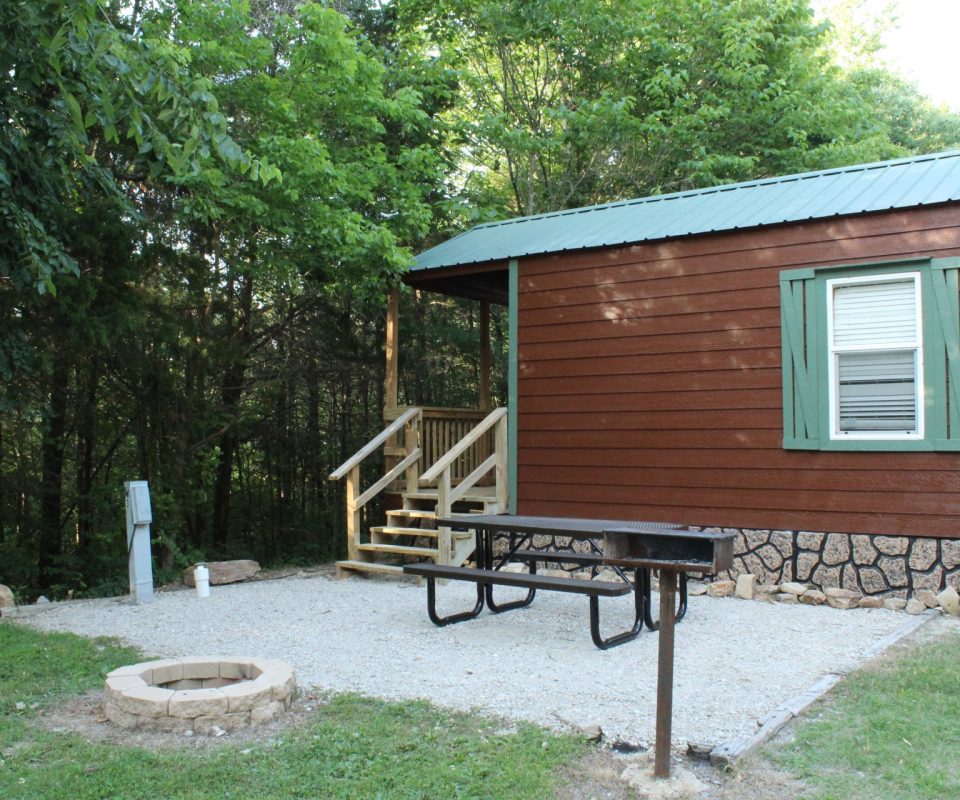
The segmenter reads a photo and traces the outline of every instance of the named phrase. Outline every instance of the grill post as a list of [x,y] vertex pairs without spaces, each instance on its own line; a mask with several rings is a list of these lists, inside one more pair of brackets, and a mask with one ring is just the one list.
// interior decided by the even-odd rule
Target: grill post
[[675,598],[678,582],[678,572],[661,567],[659,577],[660,611],[660,626],[659,631],[655,753],[654,776],[658,778],[669,778],[671,749],[675,616]]

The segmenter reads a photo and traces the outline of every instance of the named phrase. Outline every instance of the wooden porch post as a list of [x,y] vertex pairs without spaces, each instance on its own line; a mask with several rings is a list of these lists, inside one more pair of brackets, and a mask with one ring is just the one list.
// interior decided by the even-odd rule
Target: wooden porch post
[[388,289],[386,327],[386,345],[385,410],[396,410],[398,403],[398,359],[399,333],[398,329],[399,301],[399,290],[395,288]]
[[490,322],[490,308],[489,301],[480,301],[480,316],[479,321],[480,329],[479,380],[479,409],[488,413],[492,407],[490,389],[491,367]]

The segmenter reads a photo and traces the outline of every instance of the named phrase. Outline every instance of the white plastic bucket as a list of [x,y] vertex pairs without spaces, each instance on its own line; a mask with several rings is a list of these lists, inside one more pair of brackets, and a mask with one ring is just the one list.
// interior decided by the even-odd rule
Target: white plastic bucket
[[209,571],[207,567],[201,564],[194,568],[194,576],[196,589],[198,597],[204,598],[209,596],[210,592],[209,587]]

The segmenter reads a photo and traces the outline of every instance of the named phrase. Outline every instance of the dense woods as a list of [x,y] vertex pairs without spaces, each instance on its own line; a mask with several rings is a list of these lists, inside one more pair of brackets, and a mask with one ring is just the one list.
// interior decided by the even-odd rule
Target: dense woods
[[[123,480],[149,479],[154,503],[154,550],[161,577],[200,557],[252,557],[267,563],[331,559],[342,546],[340,487],[325,480],[330,470],[382,427],[384,298],[417,251],[475,222],[654,193],[960,146],[960,118],[932,105],[877,60],[870,36],[815,22],[805,0],[536,0],[412,0],[303,3],[292,0],[158,0],[147,2],[12,0],[0,6],[0,465],[0,579],[23,597],[124,591]],[[478,319],[475,303],[406,292],[401,309],[401,402],[468,408],[477,405]],[[494,308],[495,395],[504,402],[505,313]]]

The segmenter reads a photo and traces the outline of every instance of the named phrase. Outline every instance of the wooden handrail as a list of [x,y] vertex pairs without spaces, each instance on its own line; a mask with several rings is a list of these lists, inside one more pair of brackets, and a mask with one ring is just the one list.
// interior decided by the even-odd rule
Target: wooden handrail
[[419,407],[411,407],[387,427],[377,436],[365,445],[327,477],[331,480],[338,480],[344,477],[351,469],[359,464],[375,451],[393,435],[400,431],[407,422],[418,415],[421,411]]
[[507,408],[501,407],[496,409],[489,414],[451,449],[431,466],[429,470],[422,475],[418,481],[422,484],[427,484],[435,480],[468,449],[474,444],[501,419],[507,414]]

